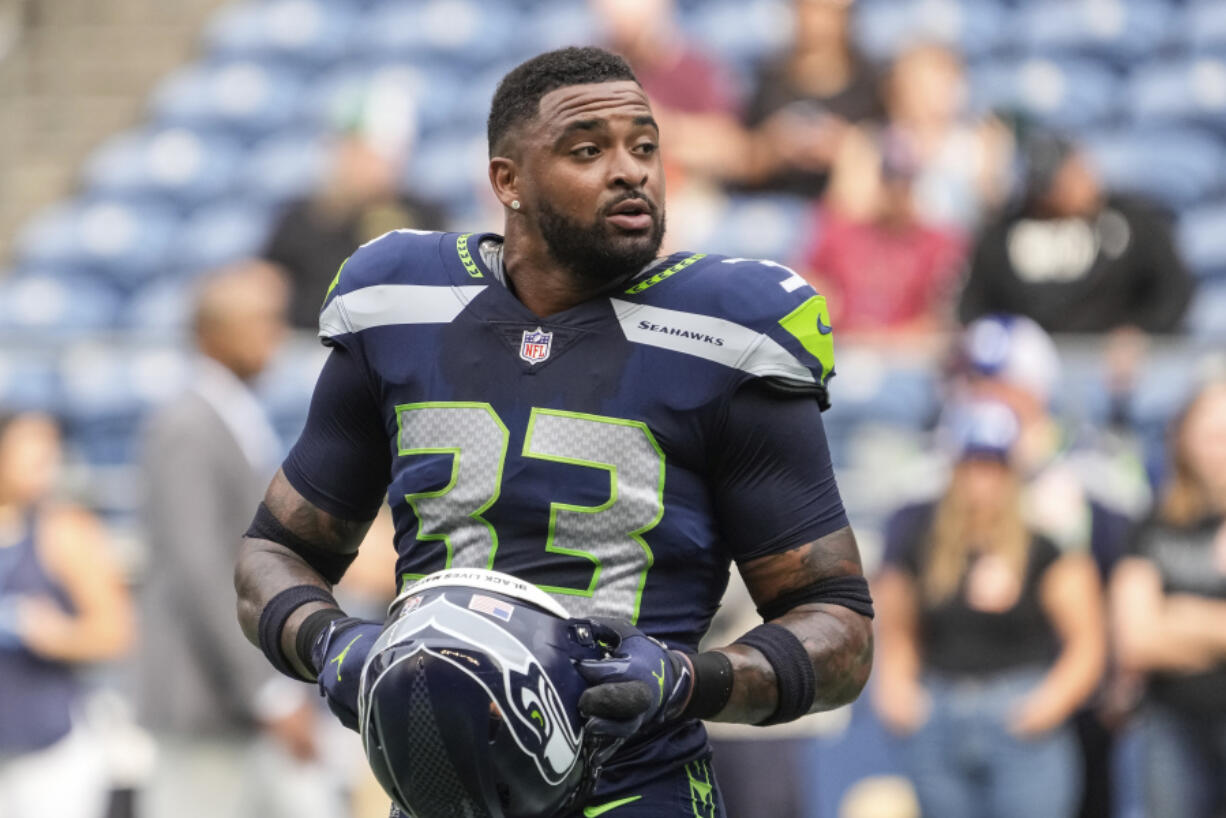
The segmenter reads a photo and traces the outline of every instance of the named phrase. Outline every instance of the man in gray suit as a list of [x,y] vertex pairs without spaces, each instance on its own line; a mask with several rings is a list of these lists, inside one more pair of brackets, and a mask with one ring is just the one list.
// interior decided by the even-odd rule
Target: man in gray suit
[[198,352],[188,390],[153,416],[146,432],[142,466],[147,488],[145,519],[150,562],[143,591],[140,711],[159,744],[159,766],[144,796],[144,818],[181,818],[292,814],[297,817],[338,815],[340,794],[320,785],[331,778],[320,766],[316,744],[313,700],[308,687],[272,678],[263,656],[245,641],[235,625],[232,568],[243,531],[284,451],[249,383],[268,365],[283,340],[289,287],[277,267],[250,261],[210,275],[199,291],[192,327]]

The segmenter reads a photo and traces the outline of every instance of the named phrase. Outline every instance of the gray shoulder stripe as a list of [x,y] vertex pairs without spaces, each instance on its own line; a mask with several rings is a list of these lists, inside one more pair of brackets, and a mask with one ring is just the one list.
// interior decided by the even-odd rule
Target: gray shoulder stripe
[[667,309],[615,299],[609,299],[627,340],[702,358],[761,377],[777,377],[809,384],[817,382],[814,375],[782,346],[765,334],[728,320],[700,314]]
[[487,285],[449,286],[415,285],[374,285],[336,296],[323,311],[320,318],[320,336],[327,337],[354,332],[374,327],[402,324],[448,323],[461,313],[470,301],[485,289]]

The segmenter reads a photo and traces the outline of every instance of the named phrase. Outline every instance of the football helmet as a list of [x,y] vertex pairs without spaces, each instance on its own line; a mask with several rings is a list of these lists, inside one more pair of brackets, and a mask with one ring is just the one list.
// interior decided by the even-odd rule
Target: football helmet
[[554,815],[578,805],[592,789],[601,764],[615,748],[586,734],[577,701],[587,685],[574,666],[577,661],[604,657],[588,623],[570,619],[562,606],[534,586],[504,573],[477,569],[451,569],[432,574],[408,587],[391,605],[388,621],[363,666],[359,697],[359,728],[367,757],[377,779],[403,813],[414,818],[520,818]]

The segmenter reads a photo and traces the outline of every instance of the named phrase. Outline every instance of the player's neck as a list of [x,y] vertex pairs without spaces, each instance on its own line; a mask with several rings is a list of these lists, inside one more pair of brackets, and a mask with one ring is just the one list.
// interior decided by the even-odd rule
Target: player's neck
[[579,277],[553,257],[543,240],[523,235],[512,235],[515,231],[508,229],[503,252],[503,261],[508,288],[532,312],[541,318],[562,312],[598,295],[607,288],[608,282],[589,281]]

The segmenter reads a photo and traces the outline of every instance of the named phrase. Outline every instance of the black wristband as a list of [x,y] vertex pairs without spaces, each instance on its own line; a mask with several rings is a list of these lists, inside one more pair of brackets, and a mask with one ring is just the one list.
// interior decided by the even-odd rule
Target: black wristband
[[697,718],[702,719],[710,718],[723,710],[730,698],[733,687],[733,670],[731,660],[723,653],[716,651],[710,651],[689,656],[693,669],[694,681],[690,698],[681,715],[683,719]]
[[816,674],[806,650],[798,637],[781,625],[767,623],[757,627],[736,640],[736,644],[743,644],[756,649],[763,654],[775,672],[778,695],[778,703],[775,711],[758,725],[778,724],[794,720],[808,713],[816,694]]
[[281,637],[285,624],[293,613],[304,604],[317,601],[327,603],[334,608],[338,607],[335,598],[325,589],[312,585],[300,585],[283,590],[274,596],[265,606],[260,616],[257,631],[260,648],[275,669],[293,679],[309,682],[315,681],[301,675],[285,655],[281,647]]
[[325,608],[313,612],[301,623],[296,634],[295,651],[300,659],[318,675],[322,669],[315,664],[313,652],[315,643],[332,622],[345,618],[346,614],[340,608]]

